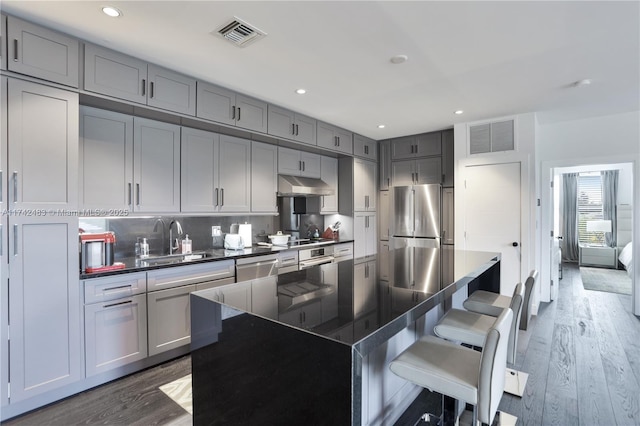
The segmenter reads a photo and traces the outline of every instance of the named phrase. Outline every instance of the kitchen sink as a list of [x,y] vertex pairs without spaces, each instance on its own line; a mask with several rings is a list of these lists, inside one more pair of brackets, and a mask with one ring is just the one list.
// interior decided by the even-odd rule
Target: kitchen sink
[[151,266],[173,264],[182,263],[191,261],[195,260],[199,260],[207,258],[212,257],[211,253],[205,252],[194,252],[189,254],[179,254],[156,256],[149,256],[149,257],[140,259],[142,266]]

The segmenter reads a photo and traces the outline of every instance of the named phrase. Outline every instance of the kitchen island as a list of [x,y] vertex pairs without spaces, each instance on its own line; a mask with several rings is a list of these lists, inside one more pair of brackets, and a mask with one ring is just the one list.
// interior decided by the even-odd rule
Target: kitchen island
[[[386,357],[396,355],[425,331],[415,325],[428,315],[439,315],[450,307],[453,299],[465,296],[469,288],[499,289],[500,254],[455,250],[453,276],[441,270],[441,249],[421,248],[402,248],[371,257],[321,265],[303,270],[280,275],[273,294],[262,292],[259,300],[253,300],[252,308],[235,309],[222,303],[214,289],[191,293],[192,364],[194,424],[264,424],[295,425],[300,424],[355,425],[380,423],[383,418],[387,421],[412,400],[418,390],[399,381],[398,388],[386,393],[376,387],[387,385],[378,379],[387,376]],[[403,401],[393,410],[399,396]],[[265,303],[272,303],[272,309],[265,309]]]

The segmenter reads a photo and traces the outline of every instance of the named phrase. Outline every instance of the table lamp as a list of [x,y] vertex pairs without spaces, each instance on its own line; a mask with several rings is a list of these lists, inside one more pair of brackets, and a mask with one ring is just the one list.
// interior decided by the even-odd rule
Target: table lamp
[[600,245],[604,246],[604,234],[607,232],[611,232],[611,220],[593,220],[586,222],[586,228],[587,232],[601,233],[598,241]]

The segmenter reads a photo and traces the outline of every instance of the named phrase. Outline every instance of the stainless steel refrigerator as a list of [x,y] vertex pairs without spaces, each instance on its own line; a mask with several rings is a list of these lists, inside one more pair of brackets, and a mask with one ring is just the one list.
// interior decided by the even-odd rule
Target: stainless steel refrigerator
[[393,248],[410,247],[427,247],[436,248],[440,247],[440,232],[441,188],[439,184],[427,184],[396,187],[392,187],[390,204],[391,208],[391,244]]

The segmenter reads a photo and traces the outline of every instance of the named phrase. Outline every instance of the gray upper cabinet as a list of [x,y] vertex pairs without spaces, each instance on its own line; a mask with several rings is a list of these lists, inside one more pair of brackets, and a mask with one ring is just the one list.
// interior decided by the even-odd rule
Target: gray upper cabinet
[[120,53],[98,46],[90,44],[85,44],[85,65],[84,86],[85,90],[156,107],[184,114],[195,115],[196,107],[196,80],[191,78]]
[[5,70],[7,69],[7,59],[6,38],[6,33],[7,17],[4,15],[0,15],[0,69]]
[[414,160],[392,161],[391,166],[393,186],[400,186],[418,184],[422,184],[441,183],[442,176],[441,169],[441,157],[432,157]]
[[321,174],[321,155],[309,153],[287,148],[278,147],[278,173],[287,175],[320,178]]
[[377,207],[376,171],[377,167],[376,163],[369,161],[354,158],[353,163],[354,211],[375,211]]
[[409,136],[393,140],[391,146],[391,156],[392,160],[409,159],[426,156],[437,156],[441,155],[441,132],[433,132],[417,135]]
[[147,104],[151,106],[189,115],[195,115],[196,111],[196,80],[186,76],[167,69],[161,68],[153,64],[149,64],[148,69],[148,77],[149,83]]
[[378,143],[379,147],[379,190],[388,190],[392,184],[391,179],[391,140],[385,140]]
[[317,145],[320,147],[339,152],[349,154],[353,154],[353,133],[330,124],[319,121],[317,123]]
[[118,209],[133,210],[133,116],[87,107],[80,107],[79,181],[79,201],[80,207],[88,209]]
[[251,145],[251,211],[255,213],[277,213],[277,165],[278,159],[277,146],[253,141]]
[[141,212],[178,212],[180,208],[180,127],[175,125],[142,118],[134,117],[134,162],[133,187],[134,211]]
[[275,136],[281,137],[312,145],[316,145],[316,120],[312,118],[272,105],[268,105],[268,134]]
[[245,212],[250,211],[250,176],[251,142],[247,140],[205,131],[182,127],[181,184],[181,212]]
[[354,133],[353,138],[353,154],[356,156],[372,160],[377,160],[378,150],[376,141]]
[[[7,68],[11,71],[77,88],[79,77],[79,44],[78,40],[57,32],[33,24],[14,17],[10,15],[7,19],[7,35],[8,55],[11,59],[7,61]],[[3,51],[3,60],[5,56]]]
[[79,107],[77,94],[38,84],[9,78],[8,85],[8,124],[7,128],[9,145],[8,166],[10,170],[8,198],[12,208],[31,209],[62,209],[73,210],[77,209],[78,179],[78,161]]
[[452,130],[446,130],[442,132],[442,183],[443,187],[453,187],[454,185],[454,131]]
[[320,214],[338,214],[338,161],[336,158],[321,156],[321,179],[335,190],[335,195],[323,196],[321,198]]
[[245,96],[222,87],[199,81],[197,83],[197,104],[196,115],[201,118],[260,132],[267,133],[267,103],[256,99]]

